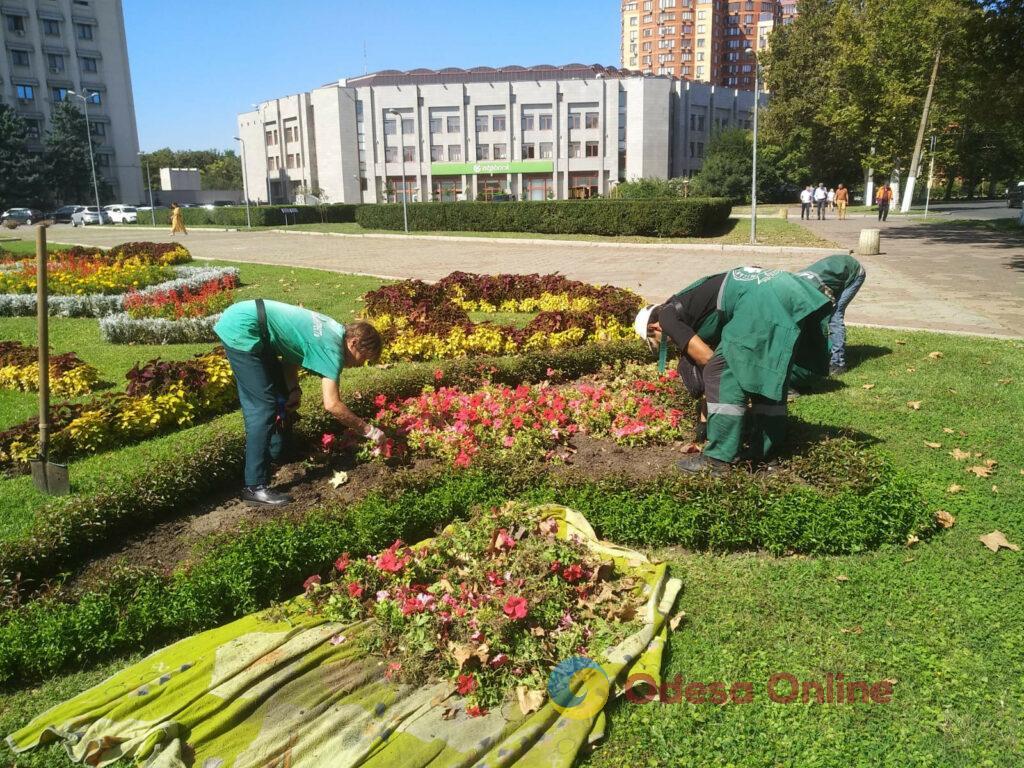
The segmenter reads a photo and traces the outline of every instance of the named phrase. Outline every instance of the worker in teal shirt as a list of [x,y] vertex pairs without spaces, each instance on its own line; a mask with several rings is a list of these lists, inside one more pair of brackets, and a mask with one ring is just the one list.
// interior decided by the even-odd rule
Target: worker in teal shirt
[[245,486],[241,497],[250,504],[276,506],[289,503],[292,497],[270,489],[270,463],[280,455],[283,445],[283,434],[292,414],[298,409],[301,394],[298,379],[299,368],[320,376],[324,408],[343,424],[379,444],[385,439],[382,432],[350,411],[341,400],[338,383],[343,368],[375,362],[380,357],[382,342],[379,334],[370,323],[359,322],[344,326],[331,318],[304,308],[269,300],[257,299],[234,304],[225,311],[213,329],[223,344],[235,378],[244,419],[246,434]]

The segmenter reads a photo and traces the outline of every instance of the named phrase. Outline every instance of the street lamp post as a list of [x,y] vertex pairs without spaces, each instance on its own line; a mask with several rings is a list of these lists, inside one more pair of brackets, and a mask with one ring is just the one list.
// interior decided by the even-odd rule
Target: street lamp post
[[[266,164],[269,153],[269,146],[267,142],[267,133],[263,111],[263,104],[252,104],[258,111],[260,119],[260,130],[263,135],[264,145],[264,164]],[[266,177],[267,206],[272,204],[271,185],[271,181],[268,170]],[[259,201],[257,199],[257,206]]]
[[[148,164],[148,159],[144,161],[146,170],[147,180],[147,187],[149,195],[149,200],[151,215],[151,221],[154,228],[156,224],[155,219],[155,213],[149,163]],[[142,158],[145,154],[140,152],[138,157]]]
[[404,154],[404,133],[402,129],[402,113],[396,109],[392,109],[388,112],[397,117],[397,130],[399,134],[402,158],[401,159],[403,214],[404,232],[409,233],[407,209],[407,185]]
[[97,210],[97,221],[98,225],[102,225],[102,209],[100,205],[100,197],[98,193],[98,187],[93,154],[93,148],[91,140],[91,130],[88,117],[88,98],[72,90],[68,90],[67,94],[83,100],[85,118],[86,130],[88,142],[91,171]]
[[249,202],[247,187],[246,156],[245,149],[245,141],[240,137],[234,137],[236,141],[240,142],[241,148],[241,160],[243,168],[243,194],[245,199],[245,203],[247,220],[247,228],[251,229],[251,222]]
[[755,76],[754,89],[753,134],[752,167],[751,200],[751,213],[750,244],[756,244],[757,198],[757,160],[759,89],[759,64],[755,51],[751,48],[747,48],[746,53],[754,56],[754,72]]

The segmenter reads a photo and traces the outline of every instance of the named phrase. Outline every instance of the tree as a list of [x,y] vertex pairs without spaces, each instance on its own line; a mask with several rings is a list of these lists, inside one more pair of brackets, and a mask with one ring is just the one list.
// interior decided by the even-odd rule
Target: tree
[[23,119],[9,106],[0,103],[0,210],[18,206],[45,207],[47,203],[43,164],[38,154],[30,152],[27,147],[28,129]]
[[[95,199],[92,169],[90,159],[89,140],[86,135],[86,123],[84,115],[75,105],[65,102],[54,106],[51,118],[51,127],[44,144],[44,157],[46,184],[54,202],[62,204],[73,203],[87,204]],[[111,199],[111,187],[97,175],[100,199],[100,204]]]
[[[743,129],[736,128],[723,130],[713,135],[703,162],[702,169],[693,179],[690,193],[702,196],[728,197],[738,203],[749,203],[753,168],[752,158],[753,150],[752,133]],[[779,166],[784,162],[780,147],[765,144],[759,137],[758,158],[758,198],[765,202],[787,200],[796,194],[796,187],[791,176],[780,175]]]
[[645,199],[671,197],[675,197],[682,194],[677,184],[673,184],[675,179],[670,180],[651,177],[634,179],[629,181],[621,182],[612,189],[609,196],[616,199]]
[[153,191],[161,190],[159,172],[160,168],[197,168],[200,172],[202,189],[225,189],[236,190],[242,188],[242,172],[240,159],[233,150],[222,151],[214,149],[202,150],[184,150],[176,151],[169,148],[163,148],[147,153],[142,153],[143,186],[146,187],[145,169],[147,162],[150,169]]
[[228,150],[220,157],[212,161],[201,170],[201,180],[203,189],[235,190],[241,189],[243,185],[242,169],[241,160],[232,150]]

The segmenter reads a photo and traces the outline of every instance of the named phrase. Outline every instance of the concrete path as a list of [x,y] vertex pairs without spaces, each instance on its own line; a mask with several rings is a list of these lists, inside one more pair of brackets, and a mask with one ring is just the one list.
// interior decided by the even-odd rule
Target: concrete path
[[[651,301],[661,301],[696,278],[739,265],[750,264],[796,270],[821,257],[821,252],[805,249],[724,250],[699,246],[593,244],[587,242],[469,238],[436,239],[411,236],[349,236],[195,229],[179,238],[197,258],[297,266],[392,277],[435,280],[455,270],[485,273],[559,273],[593,283],[610,283],[636,290]],[[1024,337],[1024,247],[960,243],[954,248],[942,243],[940,232],[932,232],[925,253],[913,255],[921,246],[910,230],[894,236],[895,223],[891,220],[883,236],[883,255],[863,259],[869,275],[867,283],[847,314],[849,322],[892,327],[913,328]],[[60,224],[49,233],[53,241],[109,246],[131,239],[170,241],[166,230],[114,227],[76,229]],[[837,222],[830,220],[821,224],[820,234],[844,245],[854,241],[863,221]]]

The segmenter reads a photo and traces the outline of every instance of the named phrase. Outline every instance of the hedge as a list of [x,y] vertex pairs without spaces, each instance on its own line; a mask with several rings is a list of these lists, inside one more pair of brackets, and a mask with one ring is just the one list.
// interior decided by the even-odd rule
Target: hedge
[[[300,592],[304,577],[328,571],[333,560],[345,550],[358,558],[386,546],[396,538],[414,542],[469,514],[474,507],[495,505],[514,497],[528,503],[553,502],[567,503],[587,515],[601,536],[625,544],[649,546],[672,545],[720,551],[762,547],[776,554],[794,549],[815,554],[843,554],[887,544],[901,545],[909,534],[935,532],[935,526],[910,480],[882,460],[861,452],[848,440],[823,442],[809,458],[793,459],[780,475],[757,476],[739,472],[725,478],[678,476],[653,480],[554,481],[529,468],[482,469],[455,473],[444,470],[398,476],[390,489],[373,493],[346,509],[326,510],[297,523],[278,520],[215,540],[196,564],[166,577],[149,570],[121,571],[102,589],[87,592],[71,603],[52,595],[7,613],[0,622],[0,682],[30,682],[72,665],[91,664],[117,653],[154,647],[260,609]],[[828,475],[835,480],[822,489],[805,483]]]
[[[299,213],[287,215],[288,223],[320,223],[325,221],[331,223],[352,222],[356,220],[356,204],[329,204],[320,207],[307,205],[281,206],[249,206],[252,226],[276,226],[285,224],[285,218],[281,208],[295,208]],[[247,222],[245,206],[223,206],[210,209],[199,207],[182,209],[185,225],[220,225],[233,227],[246,226]],[[156,225],[170,225],[170,209],[159,209],[155,211]],[[151,225],[152,219],[148,211],[139,211],[137,225],[142,226]]]
[[[731,212],[731,202],[725,198],[689,198],[685,199],[614,200],[610,199],[554,201],[493,202],[449,202],[409,203],[408,208],[409,229],[421,231],[481,231],[530,232],[560,234],[633,235],[660,237],[695,237],[713,234],[726,223]],[[403,230],[402,204],[361,205],[356,212],[356,221],[366,229]]]

